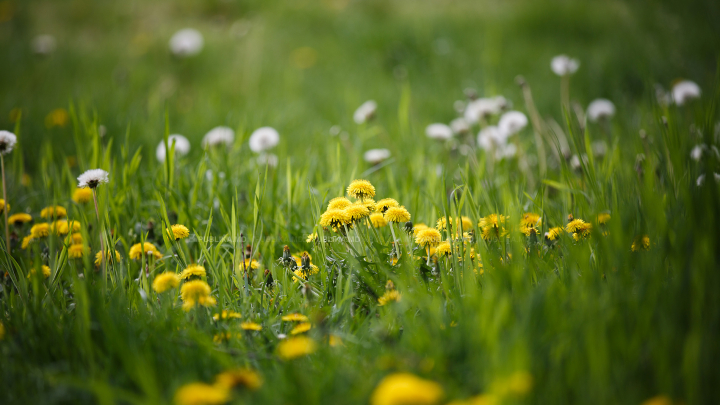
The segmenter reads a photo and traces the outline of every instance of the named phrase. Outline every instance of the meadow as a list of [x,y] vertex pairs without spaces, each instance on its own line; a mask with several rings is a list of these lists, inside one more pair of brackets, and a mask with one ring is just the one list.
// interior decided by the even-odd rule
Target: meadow
[[369,404],[373,405],[632,404],[711,404],[720,402],[720,217],[720,92],[718,66],[720,5],[703,1],[359,1],[26,1],[0,1],[0,159],[2,180],[0,270],[0,404]]

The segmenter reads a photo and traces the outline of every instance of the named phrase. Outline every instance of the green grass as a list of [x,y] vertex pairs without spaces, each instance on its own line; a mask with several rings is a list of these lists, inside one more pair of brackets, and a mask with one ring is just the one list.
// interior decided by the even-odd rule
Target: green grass
[[[532,388],[501,396],[501,404],[638,404],[659,394],[685,404],[716,403],[720,339],[719,184],[712,179],[720,160],[710,149],[696,163],[689,154],[699,142],[718,147],[718,6],[710,2],[468,2],[390,1],[267,2],[119,1],[11,2],[12,18],[0,23],[0,48],[7,57],[0,74],[0,127],[18,134],[16,150],[4,157],[10,213],[29,212],[39,224],[41,208],[57,203],[82,224],[81,235],[91,254],[72,260],[62,239],[53,234],[21,250],[20,243],[31,227],[12,228],[10,256],[2,239],[0,317],[5,332],[0,342],[0,403],[171,404],[177,389],[190,382],[212,383],[217,373],[242,366],[256,370],[265,382],[258,390],[234,390],[232,403],[366,403],[383,376],[406,371],[441,384],[445,394],[440,404],[494,392],[511,376],[531,375]],[[411,212],[413,222],[433,226],[440,217],[469,216],[475,225],[488,214],[508,214],[506,239],[453,244],[453,255],[427,267],[420,248],[391,266],[391,230],[358,226],[360,242],[306,243],[307,234],[339,235],[317,225],[330,199],[341,196],[356,177],[372,181],[379,198],[395,198]],[[518,157],[492,163],[482,149],[460,154],[459,141],[437,142],[424,136],[425,125],[454,119],[453,103],[471,86],[482,96],[505,95],[519,111],[528,112],[516,74],[526,79],[541,116],[547,172],[530,162],[539,155],[532,124],[517,135]],[[584,108],[594,97],[612,98],[619,110],[608,125],[588,123],[560,106],[560,80],[548,69],[551,57],[562,52],[580,58],[581,68],[571,79],[571,100]],[[183,311],[178,288],[158,295],[150,286],[156,274],[181,271],[190,263],[202,263],[217,306]],[[280,316],[296,312],[307,315],[314,327],[306,334],[319,344],[315,354],[282,361],[276,348],[293,327]],[[277,167],[258,166],[247,142],[251,131],[268,124],[281,133]],[[95,167],[110,171],[110,183],[98,187],[100,224],[91,205],[71,201],[79,173]],[[654,99],[654,82],[667,88],[680,76],[698,82],[703,96],[683,106],[663,107]],[[205,35],[205,49],[195,58],[175,59],[166,49],[172,32],[191,25]],[[594,224],[590,238],[577,242],[567,233],[551,246],[541,236],[549,227],[566,225],[570,214]],[[280,262],[285,244],[294,255],[308,250],[319,272],[300,284]],[[183,133],[192,142],[191,154],[156,163],[154,149],[167,133]],[[216,124],[237,129],[232,147],[201,149],[200,138]],[[101,236],[121,254],[122,261],[108,263],[106,279],[93,263]],[[31,54],[30,41],[42,32],[56,35],[59,49],[44,58]],[[360,126],[352,122],[353,110],[368,98],[379,101],[377,119]],[[212,314],[228,308],[263,326],[262,332],[242,331],[238,320],[212,321]],[[525,211],[543,216],[539,237],[524,237],[516,226]],[[130,260],[130,247],[142,241],[156,244],[163,260]],[[573,156],[589,152],[588,162],[576,170],[558,152],[559,133],[566,135]],[[305,45],[317,50],[317,64],[304,70],[294,65],[292,51]],[[389,148],[393,157],[378,167],[362,161],[362,152],[373,147]],[[161,231],[169,224],[184,224],[193,237],[172,242]],[[247,278],[238,269],[247,244],[260,267]],[[67,125],[47,127],[45,116],[56,107],[68,110]],[[377,305],[389,279],[403,296],[399,302]],[[630,245],[644,234],[652,241],[649,250],[633,252]],[[43,263],[53,270],[48,280],[26,275]],[[607,141],[605,156],[592,155],[591,141]],[[240,19],[250,25],[246,36],[234,37]],[[612,217],[606,226],[597,225],[596,216],[607,211]],[[404,250],[413,240],[395,227]],[[482,261],[482,274],[470,257],[470,247]],[[330,334],[343,340],[341,347],[327,345]],[[217,343],[213,337],[230,331],[230,341]],[[347,135],[330,136],[332,125],[339,125]],[[16,107],[23,111],[19,121],[9,115]]]

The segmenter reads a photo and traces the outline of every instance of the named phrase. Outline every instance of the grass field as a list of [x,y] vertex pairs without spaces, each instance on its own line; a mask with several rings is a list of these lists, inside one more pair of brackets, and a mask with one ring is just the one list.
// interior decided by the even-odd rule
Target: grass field
[[[708,1],[349,1],[35,1],[0,1],[0,130],[3,192],[0,255],[0,404],[145,404],[304,403],[395,405],[426,404],[712,404],[720,402],[720,218],[719,5]],[[192,27],[202,34],[202,49],[194,49],[192,36],[179,39],[182,51],[168,46],[175,32]],[[580,64],[557,75],[550,62],[563,53]]]

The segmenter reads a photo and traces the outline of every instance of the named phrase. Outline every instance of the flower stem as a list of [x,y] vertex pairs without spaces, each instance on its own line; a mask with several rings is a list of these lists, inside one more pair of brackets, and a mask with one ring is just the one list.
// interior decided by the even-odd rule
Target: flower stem
[[4,159],[3,155],[0,155],[0,165],[2,174],[3,196],[4,205],[3,210],[4,216],[5,238],[7,253],[9,257],[11,251],[10,246],[9,232],[8,215],[9,206],[6,194],[6,180],[4,166]]
[[92,188],[92,192],[97,221],[98,221],[98,227],[100,239],[101,251],[101,256],[103,284],[106,282],[106,253],[104,245],[103,235],[102,228],[100,220],[97,200],[96,193],[96,188]]
[[393,243],[396,256],[396,257],[399,261],[400,258],[400,250],[398,246],[399,241],[396,237],[394,230],[394,222],[390,221],[389,223],[391,231],[391,233],[393,237]]

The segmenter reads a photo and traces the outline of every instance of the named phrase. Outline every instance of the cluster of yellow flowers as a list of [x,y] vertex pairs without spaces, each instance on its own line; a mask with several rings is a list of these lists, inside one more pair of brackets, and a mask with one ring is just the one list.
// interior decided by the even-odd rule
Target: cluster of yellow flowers
[[263,381],[259,374],[253,370],[245,368],[239,369],[229,370],[216,375],[214,383],[210,384],[198,382],[187,384],[180,387],[175,394],[175,403],[179,405],[219,405],[229,402],[232,398],[233,389],[238,388],[245,388],[251,390],[256,390],[262,386]]

